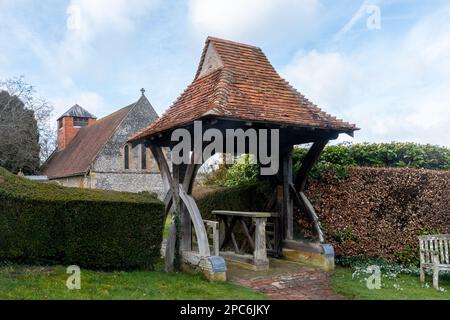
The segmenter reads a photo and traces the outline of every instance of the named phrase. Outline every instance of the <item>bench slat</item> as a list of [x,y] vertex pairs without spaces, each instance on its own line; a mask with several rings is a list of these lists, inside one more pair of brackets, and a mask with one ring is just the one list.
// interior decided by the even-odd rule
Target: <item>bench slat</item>
[[439,271],[446,270],[450,270],[450,258],[449,254],[450,242],[450,234],[442,235],[419,236],[420,260],[420,278],[421,282],[425,282],[425,276],[424,269],[433,269],[433,286],[435,289],[439,289]]
[[430,241],[426,240],[425,241],[425,263],[430,263]]
[[445,254],[444,252],[445,258],[445,263],[450,264],[449,248],[449,244],[450,240],[446,240],[445,242],[444,240],[444,248]]
[[424,242],[421,238],[419,241],[420,255],[420,261],[422,264],[425,263],[424,252]]
[[420,256],[420,260],[422,264],[434,264],[434,257],[436,257],[439,264],[450,264],[450,235],[446,234],[447,235],[440,235],[420,236],[419,239]]

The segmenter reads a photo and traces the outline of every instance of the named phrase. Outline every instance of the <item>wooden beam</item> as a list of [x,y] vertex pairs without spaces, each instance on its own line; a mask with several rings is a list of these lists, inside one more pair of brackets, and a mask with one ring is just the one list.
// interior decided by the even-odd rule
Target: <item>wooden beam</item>
[[163,201],[165,205],[165,209],[164,222],[164,224],[166,220],[168,215],[172,213],[174,208],[173,208],[172,204],[173,206],[172,190],[170,189],[168,190],[167,190],[166,194],[163,200]]
[[293,183],[290,186],[291,193],[297,205],[301,210],[307,214],[313,224],[316,235],[320,243],[325,242],[325,238],[321,226],[320,221],[312,205],[303,192],[298,193]]
[[[164,185],[173,195],[170,197],[169,191],[166,195],[166,202],[169,204],[172,197],[172,205],[181,213],[181,208],[185,207],[188,212],[196,233],[200,256],[210,256],[210,251],[209,244],[205,227],[199,210],[193,198],[187,193],[191,193],[194,179],[199,167],[198,165],[191,165],[190,163],[184,172],[183,184],[179,183],[182,177],[176,173],[180,171],[180,167],[174,170],[177,182],[172,177],[165,157],[162,151],[161,147],[150,144],[150,147],[158,164],[163,180]],[[173,270],[173,262],[175,249],[176,229],[171,225],[168,242],[166,248],[166,270]],[[188,246],[187,241],[184,246]],[[187,222],[185,218],[183,222]]]
[[276,190],[274,190],[267,201],[264,207],[264,211],[268,212],[272,210],[276,203],[277,198],[277,194]]
[[209,243],[205,226],[199,210],[194,199],[183,189],[182,185],[179,185],[179,194],[181,199],[184,203],[190,214],[191,219],[195,229],[199,251],[200,255],[205,257],[210,255],[210,250]]
[[[255,250],[255,245],[249,230],[244,220],[242,219],[240,219],[241,224],[243,228],[246,239],[253,251]],[[245,249],[243,244],[241,251]]]
[[198,159],[199,155],[195,155],[192,151],[190,159],[190,163],[186,165],[186,169],[184,174],[184,178],[182,182],[183,188],[188,194],[191,194],[192,192],[193,185],[198,171],[201,166],[201,164],[196,163]]
[[[180,249],[183,251],[192,251],[192,226],[191,221],[190,214],[188,209],[182,200],[180,203],[180,242],[181,240]],[[178,164],[180,165],[172,164],[173,171],[172,169],[174,179],[177,184],[181,184],[185,180],[186,174],[186,170],[187,164]]]
[[274,250],[277,256],[281,252],[282,246],[282,241],[285,234],[285,218],[283,206],[283,201],[284,197],[283,192],[283,185],[279,184],[276,187],[276,209],[278,216],[273,219],[275,224],[274,225]]
[[[163,152],[161,147],[151,144],[149,146],[157,162],[162,178],[164,186],[167,192],[171,191],[172,195],[172,205],[174,208],[175,212],[180,212],[179,189],[171,175],[170,170]],[[176,232],[177,232],[174,219],[172,217],[171,224],[169,230],[169,235],[167,240],[165,256],[165,272],[173,272],[174,270],[175,251],[176,243]],[[171,200],[167,200],[168,203]]]
[[291,240],[293,239],[293,202],[290,191],[290,186],[293,182],[292,154],[292,146],[287,152],[282,154],[283,180],[283,204],[284,228],[285,232],[284,235],[284,239]]
[[[180,178],[179,183],[181,183],[183,189],[188,195],[192,195],[192,190],[197,173],[201,165],[195,163],[195,157],[194,152],[192,152],[190,162],[189,164],[184,164],[180,173]],[[187,208],[183,203],[182,207],[181,216],[182,240],[182,250],[188,251],[192,250],[192,229],[191,214]]]
[[306,155],[298,172],[295,181],[295,185],[293,184],[290,185],[291,193],[293,196],[295,201],[299,207],[301,209],[305,212],[313,223],[316,235],[321,243],[325,241],[324,235],[321,227],[319,219],[312,205],[304,193],[308,175],[316,161],[319,159],[321,153],[325,147],[329,140],[327,139],[323,139],[315,142],[313,144]]
[[321,153],[329,140],[325,139],[323,140],[319,140],[313,143],[312,147],[310,148],[303,161],[295,180],[295,185],[296,189],[300,192],[304,191],[308,175],[311,170],[313,166],[320,156]]
[[166,191],[170,190],[173,192],[175,188],[174,187],[168,164],[161,147],[150,144],[149,146],[156,161],[162,178],[164,188]]

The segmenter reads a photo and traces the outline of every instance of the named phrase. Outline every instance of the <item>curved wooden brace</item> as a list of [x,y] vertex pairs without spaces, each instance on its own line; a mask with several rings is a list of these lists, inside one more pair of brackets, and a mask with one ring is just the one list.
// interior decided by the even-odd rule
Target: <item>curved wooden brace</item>
[[308,175],[316,161],[319,159],[320,155],[325,147],[329,140],[328,139],[325,139],[314,142],[310,149],[308,151],[297,174],[295,181],[295,186],[298,191],[301,192],[304,190],[306,183]]
[[195,229],[199,250],[200,256],[210,256],[210,250],[209,243],[205,226],[199,210],[194,199],[189,195],[180,184],[179,189],[180,200],[182,200],[186,207],[189,213]]
[[[166,214],[174,210],[174,195],[180,199],[184,204],[189,213],[191,219],[193,223],[196,234],[200,256],[210,256],[210,248],[206,230],[199,210],[193,198],[187,193],[191,193],[192,189],[192,183],[200,166],[193,163],[188,165],[183,182],[183,184],[176,185],[176,183],[170,173],[169,167],[160,147],[156,146],[150,146],[151,149],[156,159],[160,170],[164,185],[167,191],[164,201],[166,205]],[[166,260],[173,260],[172,256],[175,249],[176,229],[172,221],[170,228],[166,249]]]
[[306,212],[310,219],[313,223],[316,235],[318,238],[320,243],[321,243],[325,242],[325,238],[321,227],[320,221],[312,205],[306,196],[303,192],[297,192],[296,188],[295,187],[291,182],[290,187],[291,193],[293,194],[295,202],[296,202],[298,206]]
[[304,193],[304,191],[308,175],[316,161],[319,159],[320,155],[328,142],[330,138],[324,138],[313,143],[311,147],[308,151],[298,172],[295,180],[295,184],[291,183],[289,187],[293,196],[294,196],[294,200],[301,209],[306,212],[313,224],[318,238],[322,244],[325,240],[324,235],[321,227],[319,219],[312,205]]

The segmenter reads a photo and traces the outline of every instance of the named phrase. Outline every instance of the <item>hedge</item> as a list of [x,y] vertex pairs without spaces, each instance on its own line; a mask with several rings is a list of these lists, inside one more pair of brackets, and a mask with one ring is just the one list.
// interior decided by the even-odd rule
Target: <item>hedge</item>
[[328,239],[334,246],[338,255],[347,256],[359,256],[383,258],[389,261],[397,261],[407,264],[418,264],[418,236],[422,234],[438,233],[439,234],[450,233],[450,171],[442,171],[419,169],[395,168],[368,168],[357,167],[349,169],[349,176],[341,182],[336,181],[329,173],[322,181],[314,180],[308,185],[307,194],[319,215]]
[[[325,148],[315,166],[316,171],[322,169],[326,169],[331,166],[335,167],[349,167],[353,166],[376,167],[395,167],[420,168],[436,170],[450,170],[450,148],[427,144],[421,144],[406,142],[391,142],[389,143],[360,143],[352,144],[346,143],[335,145],[330,145]],[[307,148],[296,147],[293,154],[294,160],[294,168],[297,169],[301,166],[301,161],[306,154]]]
[[259,183],[239,186],[214,188],[209,188],[209,191],[205,191],[205,187],[201,188],[194,189],[194,195],[198,207],[204,220],[216,218],[210,214],[214,210],[247,211],[263,211],[265,204],[271,189],[269,183]]
[[[421,144],[406,142],[392,142],[388,143],[344,143],[326,146],[320,157],[311,170],[310,175],[313,178],[320,179],[322,175],[332,172],[333,176],[336,180],[344,180],[347,176],[348,168],[356,166],[371,167],[392,167],[397,168],[402,167],[419,169],[420,168],[436,170],[450,170],[450,148],[427,144]],[[248,157],[244,156],[232,165],[227,165],[221,164],[218,169],[207,175],[203,183],[205,185],[226,187],[257,183],[259,179],[259,165],[248,163]],[[296,146],[293,153],[293,163],[294,173],[298,172],[304,158],[308,152],[308,148]]]
[[148,193],[136,194],[62,187],[51,184],[40,184],[15,176],[0,167],[0,260],[34,264],[74,264],[85,268],[106,270],[117,269],[125,270],[132,269],[150,269],[159,258],[159,250],[162,239],[164,204]]
[[[376,168],[354,167],[348,169],[348,177],[342,181],[336,180],[330,171],[320,179],[312,179],[308,184],[306,192],[320,218],[327,241],[333,243],[337,256],[375,258],[399,262],[406,265],[418,263],[418,235],[433,233],[450,233],[450,171],[400,168]],[[197,201],[202,214],[206,216],[213,209],[248,210],[261,210],[267,199],[267,188],[257,184],[225,189],[198,197]],[[297,209],[295,217],[302,227],[300,236],[307,237],[312,235],[310,226]]]

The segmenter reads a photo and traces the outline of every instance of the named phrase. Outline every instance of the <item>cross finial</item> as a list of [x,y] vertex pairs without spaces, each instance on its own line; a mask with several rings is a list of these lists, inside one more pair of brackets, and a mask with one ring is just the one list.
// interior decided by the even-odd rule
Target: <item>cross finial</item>
[[144,95],[146,90],[143,88],[139,91],[141,91],[142,95]]

